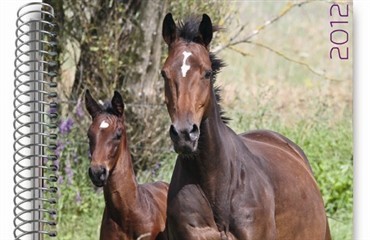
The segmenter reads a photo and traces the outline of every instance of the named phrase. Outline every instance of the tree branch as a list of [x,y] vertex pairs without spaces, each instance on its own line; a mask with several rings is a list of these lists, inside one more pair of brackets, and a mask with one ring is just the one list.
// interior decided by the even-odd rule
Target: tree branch
[[249,41],[250,39],[258,34],[268,26],[277,21],[284,16],[293,9],[297,7],[299,7],[307,3],[314,2],[312,1],[302,1],[304,2],[294,3],[289,2],[281,11],[278,15],[271,19],[267,21],[263,24],[258,27],[251,33],[243,38],[242,38],[238,40],[236,39],[241,33],[244,29],[247,24],[244,24],[233,37],[230,38],[230,39],[225,45],[216,47],[212,52],[216,54],[225,49],[235,45]]
[[244,56],[248,56],[252,55],[248,53],[239,48],[235,46],[242,43],[247,43],[263,48],[272,52],[288,61],[304,66],[308,70],[312,73],[323,78],[334,81],[343,81],[343,80],[330,77],[325,75],[324,71],[320,71],[315,69],[305,62],[298,60],[292,58],[279,51],[268,46],[262,43],[251,41],[251,38],[257,35],[268,26],[276,22],[296,7],[300,7],[305,4],[315,2],[307,0],[302,2],[294,3],[290,2],[286,4],[286,6],[281,10],[279,14],[258,27],[250,34],[242,38],[238,39],[238,38],[248,24],[243,24],[229,40],[225,45],[218,46],[212,51],[216,54],[223,50],[227,48],[232,50]]
[[304,66],[307,69],[312,73],[316,75],[324,78],[329,80],[336,81],[343,81],[345,80],[333,78],[325,75],[323,71],[320,71],[316,70],[307,63],[299,60],[294,59],[290,57],[289,57],[283,53],[268,46],[261,43],[250,41],[245,42],[262,48],[263,48],[268,50],[283,58],[288,61]]

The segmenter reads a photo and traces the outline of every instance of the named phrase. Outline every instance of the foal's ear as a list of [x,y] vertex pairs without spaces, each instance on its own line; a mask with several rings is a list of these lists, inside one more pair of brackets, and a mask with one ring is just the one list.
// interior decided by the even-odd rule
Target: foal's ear
[[124,105],[122,97],[118,91],[114,91],[114,95],[111,101],[112,107],[114,112],[117,116],[122,117],[124,112]]
[[175,41],[177,37],[176,26],[171,13],[167,13],[163,21],[162,30],[162,35],[165,42],[169,45],[174,41]]
[[210,43],[212,39],[213,35],[213,30],[212,23],[210,18],[207,14],[203,14],[202,19],[199,26],[199,33],[201,37],[202,42],[207,48]]
[[102,110],[101,106],[95,101],[91,95],[89,90],[86,90],[85,95],[85,105],[87,110],[93,119],[99,114]]

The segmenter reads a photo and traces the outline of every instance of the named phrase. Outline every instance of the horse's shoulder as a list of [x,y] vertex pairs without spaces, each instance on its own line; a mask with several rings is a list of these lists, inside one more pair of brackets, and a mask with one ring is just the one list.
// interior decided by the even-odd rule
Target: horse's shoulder
[[158,196],[162,194],[163,195],[167,195],[169,184],[165,182],[161,181],[158,181],[154,182],[141,184],[139,185],[140,191],[147,195]]
[[243,139],[247,146],[251,146],[253,152],[253,146],[259,145],[265,147],[265,146],[277,148],[303,160],[312,172],[310,165],[306,156],[302,149],[299,146],[289,139],[281,134],[270,130],[255,130],[240,134],[239,136]]
[[165,212],[166,207],[167,203],[168,185],[167,183],[160,181],[148,183],[143,184],[139,184],[138,189],[141,208],[144,212],[153,212],[153,216],[156,217],[155,216],[154,212],[158,211],[162,213],[157,216],[162,216]]

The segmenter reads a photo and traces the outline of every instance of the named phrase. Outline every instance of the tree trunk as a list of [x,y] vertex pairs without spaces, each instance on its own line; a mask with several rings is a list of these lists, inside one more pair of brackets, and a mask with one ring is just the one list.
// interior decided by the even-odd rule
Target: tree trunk
[[155,103],[158,93],[157,89],[159,77],[159,70],[161,63],[162,41],[161,29],[162,27],[162,21],[166,13],[167,4],[166,1],[158,0],[153,0],[151,1],[143,1],[140,8],[141,15],[140,22],[142,40],[137,50],[137,53],[139,57],[136,63],[135,71],[132,75],[136,84],[137,91],[139,94],[139,98],[141,102]]

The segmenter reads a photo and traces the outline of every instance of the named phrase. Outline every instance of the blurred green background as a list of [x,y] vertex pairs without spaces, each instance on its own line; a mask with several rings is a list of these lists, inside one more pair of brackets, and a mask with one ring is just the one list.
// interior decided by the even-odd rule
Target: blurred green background
[[[346,61],[330,60],[330,20],[338,19],[329,15],[330,3],[326,1],[303,2],[291,1],[131,1],[98,1],[67,0],[63,1],[49,1],[55,8],[57,16],[61,72],[59,80],[60,104],[60,131],[58,143],[59,166],[58,239],[98,239],[104,201],[102,190],[94,187],[86,174],[89,166],[87,132],[90,121],[83,104],[83,91],[88,88],[96,98],[103,100],[110,99],[115,88],[123,94],[126,105],[126,123],[128,127],[128,135],[138,180],[142,183],[157,180],[163,180],[169,182],[176,157],[168,137],[169,118],[164,103],[163,83],[160,77],[159,70],[166,55],[166,47],[161,37],[161,24],[164,16],[169,10],[177,21],[190,14],[200,15],[205,12],[211,16],[213,23],[224,27],[215,36],[211,48],[227,65],[218,76],[217,84],[222,87],[222,105],[231,120],[229,124],[237,133],[257,129],[270,129],[281,133],[297,143],[305,152],[309,159],[323,196],[334,240],[352,240],[353,174],[352,104],[352,57]],[[352,51],[352,11],[350,11],[349,24],[342,26],[349,32],[350,40],[347,44]],[[245,38],[244,42],[232,44]]]

